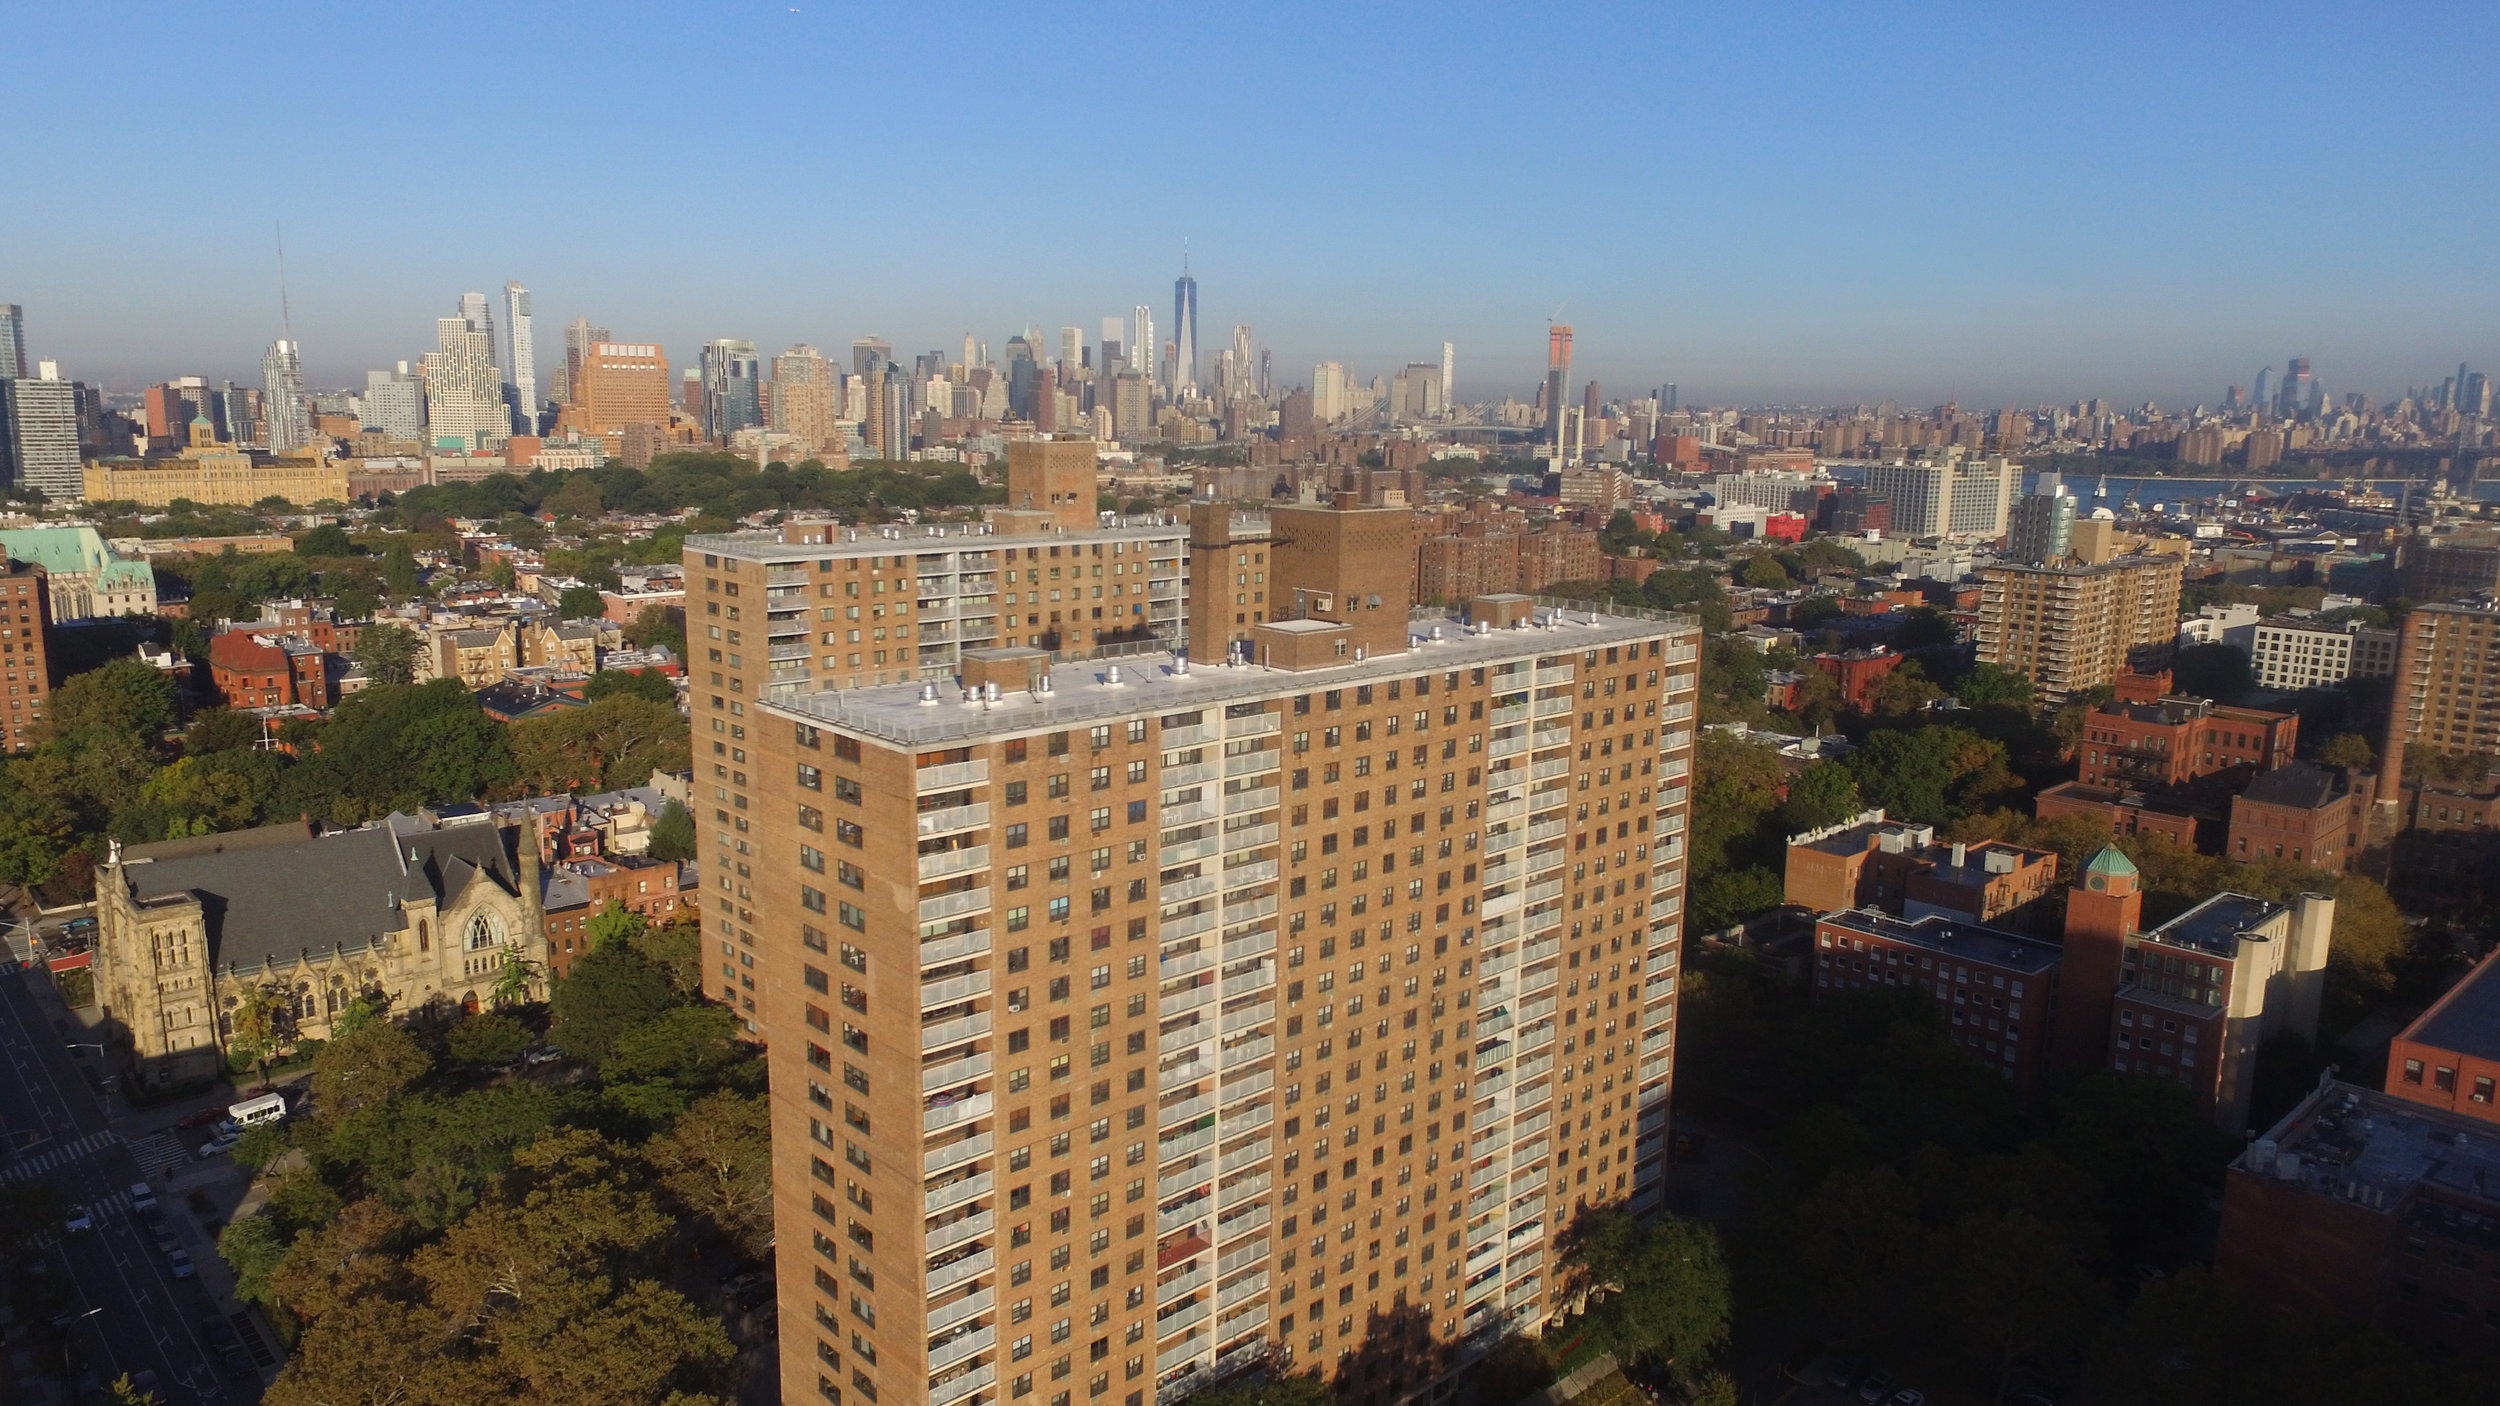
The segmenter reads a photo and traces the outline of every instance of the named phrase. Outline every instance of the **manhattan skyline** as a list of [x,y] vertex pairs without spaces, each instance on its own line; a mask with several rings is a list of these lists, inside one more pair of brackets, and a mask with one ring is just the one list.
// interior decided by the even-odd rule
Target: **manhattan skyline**
[[[1689,402],[2211,402],[2262,366],[2308,355],[2332,389],[2389,397],[2462,361],[2500,362],[2499,195],[2468,176],[2495,133],[2471,81],[2493,48],[2465,8],[2237,7],[2196,15],[1934,13],[1914,19],[1579,9],[1447,12],[1428,28],[1338,10],[1277,6],[1243,18],[1010,14],[927,33],[848,25],[833,9],[737,4],[692,27],[681,11],[625,6],[595,30],[556,14],[452,6],[421,26],[386,15],[155,15],[115,30],[115,62],[152,75],[109,105],[80,97],[97,52],[95,11],[20,19],[29,130],[20,180],[45,195],[19,233],[0,296],[27,306],[29,352],[96,382],[130,386],[175,373],[247,377],[279,335],[273,231],[282,222],[305,381],[327,387],[420,354],[456,296],[518,279],[553,326],[577,316],[668,347],[680,367],[715,338],[836,347],[876,334],[905,354],[1168,307],[1185,242],[1201,289],[1200,362],[1224,328],[1251,323],[1287,385],[1329,360],[1369,377],[1457,344],[1456,395],[1472,402],[1532,392],[1549,315],[1578,328],[1576,373],[1621,394],[1673,380]],[[505,104],[443,104],[431,76],[472,46],[551,55],[594,82],[512,124]],[[171,181],[129,210],[126,173],[171,132],[203,152],[274,135],[298,157],[279,181]],[[323,110],[277,89],[234,97],[221,60],[304,48],[360,59],[354,105]],[[694,87],[743,93],[753,139],[720,143],[671,96]],[[476,142],[519,154],[503,182],[470,179]],[[2328,44],[2331,82],[2289,84]]]

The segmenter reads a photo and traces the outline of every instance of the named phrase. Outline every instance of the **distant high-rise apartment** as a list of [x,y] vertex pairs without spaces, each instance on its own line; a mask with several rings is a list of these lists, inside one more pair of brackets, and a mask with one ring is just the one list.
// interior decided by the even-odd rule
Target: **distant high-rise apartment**
[[1123,319],[1116,317],[1102,318],[1097,354],[1098,374],[1107,378],[1128,367],[1126,349],[1129,345],[1127,326]]
[[0,482],[33,489],[55,504],[80,501],[84,492],[82,461],[79,448],[77,384],[62,378],[53,362],[40,363],[35,376],[0,379]]
[[1323,427],[1335,424],[1353,410],[1352,382],[1343,364],[1335,362],[1324,362],[1314,366],[1312,378],[1312,415],[1318,425]]
[[700,354],[703,389],[703,420],[710,438],[724,443],[739,430],[761,426],[763,421],[759,380],[759,355],[753,342],[743,339],[717,339],[704,345]]
[[1454,372],[1455,360],[1454,343],[1445,340],[1441,345],[1441,402],[1445,408],[1454,406]]
[[2019,465],[2001,457],[1953,458],[1871,465],[1866,472],[1866,488],[1890,497],[1895,534],[1909,537],[1952,536],[2003,537],[2020,481]]
[[1983,571],[1980,614],[1976,630],[1978,659],[2028,676],[2042,712],[2052,711],[2079,693],[2114,682],[2123,670],[2150,673],[2166,668],[2176,632],[2184,563],[2178,556],[2152,554],[2121,557],[2098,564],[1997,566]]
[[1063,375],[1072,378],[1083,364],[1083,338],[1082,329],[1074,326],[1064,326],[1060,329],[1059,358]]
[[1132,312],[1132,336],[1127,348],[1128,363],[1130,367],[1151,379],[1159,376],[1160,345],[1156,339],[1156,329],[1150,308],[1145,305],[1135,305]]
[[1143,443],[1156,437],[1152,380],[1142,371],[1124,371],[1113,378],[1111,400],[1114,438],[1125,444]]
[[488,337],[487,352],[490,363],[496,361],[502,349],[495,332],[493,305],[488,295],[482,292],[463,292],[459,300],[459,315],[470,323],[472,329]]
[[2035,492],[2019,497],[2010,515],[2007,556],[2013,561],[2040,566],[2062,560],[2070,554],[2077,503],[2050,474]]
[[579,377],[578,402],[585,428],[590,434],[611,435],[637,424],[666,425],[673,414],[669,368],[663,347],[657,344],[601,341],[591,344]]
[[12,379],[28,377],[30,370],[24,334],[22,305],[0,303],[0,379]]
[[[1169,1402],[1253,1364],[1339,1376],[1374,1400],[1427,1399],[1468,1357],[1559,1304],[1556,1235],[1584,1207],[1661,1204],[1673,1049],[1699,635],[1692,621],[1549,609],[1504,596],[1425,624],[1408,611],[1408,513],[1305,509],[1252,586],[1248,542],[1192,546],[1191,609],[1231,617],[1234,597],[1261,590],[1277,608],[1245,632],[1249,664],[1161,654],[1062,662],[1035,648],[973,649],[944,681],[776,692],[760,648],[697,675],[695,733],[739,737],[747,761],[699,775],[708,932],[740,957],[714,983],[769,1036],[784,1400],[990,1401]],[[782,599],[894,599],[902,542],[859,556],[791,542],[760,563],[688,540],[689,620],[708,623]],[[1004,574],[1135,563],[1112,544],[1049,535],[937,541]]]
[[381,432],[393,439],[423,442],[425,427],[425,399],[422,379],[410,372],[407,362],[400,362],[395,371],[368,371],[362,401],[361,422],[365,429]]
[[1185,260],[1185,271],[1175,282],[1175,304],[1173,369],[1169,391],[1176,398],[1197,388],[1198,289],[1195,279],[1187,272]]
[[1565,427],[1564,398],[1572,359],[1573,329],[1567,325],[1549,325],[1549,353],[1544,401],[1550,440],[1557,463],[1563,456]]
[[565,391],[567,404],[579,404],[582,398],[581,371],[595,345],[611,340],[609,329],[588,324],[586,319],[577,317],[568,327],[566,333],[566,374]]
[[304,390],[297,344],[283,338],[273,343],[263,359],[263,413],[267,449],[274,454],[294,453],[311,445],[312,427]]
[[506,315],[505,368],[509,377],[506,383],[513,433],[526,435],[536,433],[539,405],[530,292],[515,280],[504,284]]
[[852,345],[852,375],[865,377],[892,363],[892,344],[882,339],[871,336],[856,339]]
[[[462,295],[463,315],[437,320],[438,349],[423,356],[420,364],[426,387],[428,423],[433,445],[472,450],[494,447],[509,437],[509,419],[504,401],[502,377],[496,365],[491,320],[483,293]],[[466,312],[472,308],[490,320],[482,324]]]
[[2490,660],[2500,656],[2500,604],[2488,596],[2415,606],[2399,625],[2393,696],[2381,756],[2378,800],[2398,800],[2407,750],[2450,756],[2472,753],[2500,754],[2500,673],[2490,669]]
[[774,357],[772,365],[771,429],[800,439],[815,453],[826,453],[838,447],[838,374],[832,364],[813,347],[801,343]]

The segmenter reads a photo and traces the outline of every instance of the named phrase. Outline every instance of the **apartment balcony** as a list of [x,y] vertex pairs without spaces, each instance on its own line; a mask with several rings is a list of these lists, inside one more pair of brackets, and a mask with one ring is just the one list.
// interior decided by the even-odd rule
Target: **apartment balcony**
[[1227,1033],[1254,1027],[1273,1019],[1277,1010],[1273,1001],[1262,1001],[1245,1006],[1227,1009],[1222,1012],[1222,1026]]
[[1223,1253],[1217,1260],[1216,1273],[1219,1279],[1231,1276],[1235,1271],[1266,1258],[1271,1252],[1271,1244],[1264,1235],[1249,1243],[1237,1245]]
[[1281,795],[1278,788],[1271,786],[1229,793],[1223,798],[1224,814],[1237,815],[1269,809],[1276,806]]
[[929,1349],[929,1367],[933,1373],[940,1371],[995,1345],[997,1332],[994,1327],[985,1326],[966,1333],[962,1333]]
[[1216,1101],[1212,1095],[1197,1095],[1179,1103],[1158,1107],[1155,1120],[1159,1128],[1169,1128],[1213,1114],[1216,1110]]
[[990,807],[986,801],[963,806],[920,812],[916,818],[916,832],[919,838],[927,839],[968,830],[987,827],[990,822]]
[[1216,1301],[1219,1310],[1227,1309],[1245,1299],[1266,1289],[1269,1283],[1269,1275],[1263,1271],[1244,1276],[1225,1285],[1219,1290]]
[[935,922],[988,909],[991,905],[991,891],[987,886],[941,894],[920,900],[918,910],[919,920],[924,923]]
[[1277,843],[1281,828],[1274,822],[1260,824],[1228,826],[1221,834],[1222,849],[1227,855],[1254,850]]
[[930,1406],[949,1406],[994,1383],[996,1379],[995,1366],[985,1364],[953,1377],[931,1383],[927,1399]]
[[990,861],[990,849],[985,844],[919,855],[917,862],[917,876],[922,881],[929,881],[986,868]]
[[1279,770],[1282,764],[1282,753],[1278,750],[1270,748],[1227,756],[1224,763],[1225,776],[1234,778]]
[[1213,982],[1201,982],[1172,991],[1164,991],[1158,999],[1161,1014],[1167,1018],[1203,1010],[1216,1002],[1216,988]]
[[1487,744],[1487,756],[1497,758],[1510,756],[1529,751],[1529,738],[1522,733],[1494,737]]
[[1166,790],[1201,784],[1217,781],[1222,773],[1214,763],[1200,762],[1164,768],[1158,780],[1160,786]]
[[1569,746],[1572,740],[1570,728],[1566,725],[1558,727],[1537,728],[1530,738],[1531,751],[1542,751]]
[[[1167,868],[1195,860],[1216,856],[1221,852],[1223,845],[1219,837],[1210,836],[1165,846],[1160,851],[1160,865]],[[1168,826],[1172,822],[1162,822]]]
[[984,1249],[928,1271],[925,1282],[927,1295],[934,1296],[945,1289],[987,1272],[994,1268],[995,1258],[993,1251]]
[[1280,868],[1276,860],[1269,859],[1224,868],[1220,876],[1222,887],[1229,892],[1254,884],[1273,881],[1279,876]]
[[1490,727],[1497,729],[1526,721],[1530,715],[1530,709],[1525,703],[1520,704],[1508,704],[1496,707],[1489,712],[1487,722]]
[[1220,886],[1219,878],[1210,874],[1203,874],[1161,885],[1158,896],[1161,904],[1172,905],[1190,902],[1216,894]]
[[992,1026],[990,1012],[982,1011],[970,1015],[922,1027],[922,1049],[924,1054],[987,1034]]
[[917,793],[924,794],[962,789],[987,783],[988,775],[987,759],[974,759],[964,762],[923,767],[915,773],[915,788]]
[[924,1242],[925,1253],[933,1254],[987,1233],[994,1228],[995,1214],[988,1210],[983,1210],[927,1232]]
[[1162,828],[1169,829],[1216,819],[1221,812],[1215,804],[1201,800],[1163,805],[1157,822]]
[[924,1110],[924,1134],[936,1133],[956,1124],[986,1116],[992,1111],[994,1103],[993,1095],[987,1091],[957,1098],[950,1102]]
[[1526,893],[1515,890],[1483,899],[1479,910],[1482,917],[1488,919],[1501,917],[1517,911],[1527,903]]
[[1213,1144],[1217,1137],[1211,1119],[1207,1125],[1185,1131],[1175,1136],[1163,1137],[1158,1144],[1158,1162],[1168,1162],[1192,1154]]
[[1158,1048],[1160,1054],[1169,1055],[1182,1050],[1200,1046],[1215,1038],[1218,1032],[1213,1022],[1198,1020],[1159,1035]]
[[988,1154],[992,1150],[993,1141],[991,1133],[982,1133],[927,1151],[924,1155],[924,1176],[933,1176],[945,1170]]
[[1544,966],[1524,973],[1519,978],[1515,995],[1522,997],[1548,990],[1558,983],[1560,976],[1559,968],[1552,966]]
[[1228,964],[1277,950],[1277,936],[1272,930],[1249,934],[1223,943],[1221,953],[1223,961]]
[[1229,1069],[1247,1063],[1272,1053],[1275,1043],[1273,1037],[1261,1036],[1237,1044],[1226,1046],[1221,1050],[1219,1061],[1222,1068]]
[[1160,979],[1168,981],[1214,967],[1217,961],[1216,953],[1204,948],[1189,951],[1160,958],[1158,965]]
[[991,984],[991,974],[984,969],[934,982],[924,982],[921,989],[921,1007],[925,1010],[956,1003],[987,992]]
[[993,1174],[985,1171],[926,1191],[923,1199],[926,1214],[933,1215],[989,1193],[994,1189]]
[[1170,1280],[1159,1282],[1156,1287],[1156,1302],[1159,1308],[1213,1282],[1213,1275],[1210,1270],[1202,1266],[1184,1272]]
[[[1158,1353],[1156,1363],[1158,1373],[1169,1371],[1203,1354],[1211,1344],[1211,1340],[1199,1337],[1181,1343]],[[1194,1384],[1201,1374],[1192,1374],[1188,1381]],[[1158,1393],[1159,1406],[1162,1399]]]
[[930,1310],[927,1319],[927,1332],[935,1334],[968,1318],[993,1309],[996,1301],[995,1291],[985,1288]]
[[991,951],[991,932],[987,928],[926,940],[921,943],[919,961],[923,967],[942,964]]
[[924,1095],[949,1087],[987,1076],[992,1072],[992,1055],[983,1051],[942,1064],[923,1068],[922,1077]]
[[1218,1190],[1219,1211],[1241,1203],[1266,1192],[1272,1186],[1272,1175],[1263,1172],[1243,1178],[1236,1182],[1220,1186]]
[[1278,732],[1282,724],[1282,716],[1274,712],[1263,712],[1244,716],[1227,718],[1224,725],[1225,737],[1234,739],[1257,736]]
[[[1221,1083],[1218,1094],[1220,1103],[1229,1105],[1272,1088],[1275,1081],[1273,1070],[1255,1070],[1225,1078]],[[1262,1120],[1271,1114],[1263,1110]]]
[[1200,1338],[1204,1338],[1202,1326],[1211,1318],[1213,1306],[1211,1299],[1198,1299],[1189,1302],[1179,1303],[1158,1312],[1154,1333],[1158,1341],[1193,1328],[1201,1328]]
[[1253,970],[1225,978],[1221,985],[1221,994],[1227,999],[1248,992],[1272,987],[1276,980],[1274,964],[1261,962]]
[[1273,1155],[1273,1140],[1262,1137],[1247,1145],[1221,1154],[1218,1165],[1218,1175],[1226,1175],[1267,1160]]

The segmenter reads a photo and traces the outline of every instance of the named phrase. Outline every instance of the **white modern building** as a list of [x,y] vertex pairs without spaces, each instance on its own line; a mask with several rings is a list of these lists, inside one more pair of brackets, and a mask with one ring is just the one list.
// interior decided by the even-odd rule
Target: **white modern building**
[[2252,671],[2259,686],[2270,689],[2291,690],[2341,686],[2353,678],[2391,677],[2395,671],[2399,639],[2397,630],[2365,627],[2355,622],[2333,623],[2296,617],[2275,617],[2256,623],[2250,645]]
[[262,368],[264,385],[262,416],[268,450],[273,454],[287,454],[307,448],[313,437],[304,390],[297,344],[285,338],[274,342],[264,357]]
[[507,336],[506,365],[511,373],[508,383],[513,433],[524,434],[535,433],[539,403],[535,364],[530,291],[516,281],[507,281],[505,287]]
[[[497,368],[490,319],[482,324],[468,315],[438,319],[438,350],[425,355],[421,363],[431,441],[436,447],[472,450],[496,447],[509,438],[509,418],[503,401],[501,377]],[[482,315],[485,306],[482,294],[463,295],[464,309],[474,299]]]
[[1915,463],[1899,462],[1869,466],[1866,488],[1890,496],[1893,535],[1912,537],[1951,536],[1994,538],[2005,536],[2020,481],[2019,465],[2002,457],[1979,459],[1949,458]]

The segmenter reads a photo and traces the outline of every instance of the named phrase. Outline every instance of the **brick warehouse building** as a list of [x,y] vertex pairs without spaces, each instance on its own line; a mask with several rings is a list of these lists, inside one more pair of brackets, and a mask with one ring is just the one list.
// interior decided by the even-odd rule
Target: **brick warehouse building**
[[[1685,618],[1591,615],[1498,596],[1429,620],[1407,609],[1405,559],[1337,549],[1367,534],[1366,512],[1317,513],[1274,534],[1268,620],[1247,624],[1244,665],[1157,654],[1058,664],[1039,649],[969,650],[959,683],[765,695],[760,671],[706,673],[695,691],[709,939],[771,1040],[785,1399],[1165,1403],[1254,1360],[1331,1373],[1355,1400],[1445,1394],[1460,1356],[1553,1308],[1554,1232],[1583,1204],[1657,1201],[1662,1182],[1699,630]],[[725,606],[757,568],[689,545],[689,600]],[[1224,543],[1191,564],[1193,588],[1230,627],[1235,589]]]

